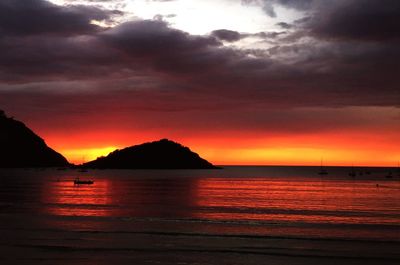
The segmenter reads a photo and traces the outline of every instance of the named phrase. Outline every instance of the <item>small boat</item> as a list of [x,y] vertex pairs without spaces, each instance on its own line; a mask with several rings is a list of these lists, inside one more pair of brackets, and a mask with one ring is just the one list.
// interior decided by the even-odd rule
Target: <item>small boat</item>
[[94,181],[92,180],[81,180],[78,178],[77,177],[74,181],[74,185],[78,185],[83,184],[89,185],[94,184]]
[[327,175],[328,173],[325,169],[321,169],[318,173],[320,175]]
[[351,172],[350,171],[349,176],[354,178],[356,175],[356,173],[355,172]]
[[400,178],[400,162],[398,162],[397,170],[397,174]]
[[393,178],[392,172],[390,172],[384,177],[389,178]]
[[356,175],[356,173],[354,169],[354,166],[352,166],[352,168],[348,175],[349,175],[349,176],[354,178]]
[[323,165],[322,160],[321,158],[321,162],[320,171],[317,173],[320,175],[327,175],[328,174],[327,170],[323,168]]
[[82,168],[77,171],[79,172],[88,172],[88,170],[84,168]]

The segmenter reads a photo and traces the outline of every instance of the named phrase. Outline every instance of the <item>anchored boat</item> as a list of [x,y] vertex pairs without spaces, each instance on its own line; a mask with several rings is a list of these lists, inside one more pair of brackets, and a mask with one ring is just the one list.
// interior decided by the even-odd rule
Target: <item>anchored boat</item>
[[79,178],[75,178],[77,179],[74,179],[74,185],[78,185],[83,184],[89,185],[94,184],[94,181],[92,180],[80,180]]

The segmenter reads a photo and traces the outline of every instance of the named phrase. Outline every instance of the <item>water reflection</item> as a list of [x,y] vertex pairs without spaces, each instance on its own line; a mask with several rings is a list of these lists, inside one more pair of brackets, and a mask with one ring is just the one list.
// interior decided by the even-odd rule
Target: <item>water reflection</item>
[[[106,170],[89,172],[83,175],[73,171],[57,172],[16,172],[16,176],[2,177],[0,193],[0,210],[1,244],[10,262],[34,263],[40,260],[47,264],[55,263],[98,264],[116,262],[122,263],[181,264],[244,264],[251,258],[260,257],[252,264],[263,264],[271,258],[271,263],[294,264],[300,258],[299,263],[318,264],[323,260],[344,261],[360,264],[389,264],[398,263],[400,206],[399,199],[400,184],[398,180],[379,182],[368,180],[349,181],[299,177],[295,178],[275,177],[244,178],[241,172],[237,172],[241,177],[231,177],[229,170],[224,177],[218,177],[221,171],[214,171],[204,175],[204,171],[119,171]],[[95,181],[94,185],[74,186],[73,181],[76,175]],[[376,261],[369,263],[370,257],[374,257]]]
[[46,212],[53,215],[66,216],[88,216],[111,217],[168,217],[172,218],[189,216],[191,207],[194,203],[195,180],[185,179],[121,179],[109,177],[110,178],[101,178],[89,177],[95,180],[94,185],[74,185],[70,178],[49,184],[43,186],[43,202],[46,206]]
[[251,220],[268,222],[291,223],[295,222],[306,223],[342,223],[353,224],[357,223],[370,224],[398,224],[400,205],[395,202],[398,195],[398,189],[389,189],[384,192],[377,190],[372,182],[330,181],[292,181],[264,179],[243,179],[209,178],[198,180],[197,185],[197,206],[204,210],[197,213],[195,217],[213,220]]
[[93,185],[74,185],[73,181],[69,180],[62,180],[48,184],[44,188],[44,197],[43,202],[48,206],[47,209],[48,213],[55,215],[68,216],[111,216],[111,211],[110,211],[116,196],[112,193],[110,180],[104,179],[97,179]]
[[242,221],[257,221],[283,223],[332,223],[355,224],[398,224],[400,205],[396,203],[398,195],[398,189],[391,189],[381,190],[376,188],[374,182],[364,181],[355,182],[349,181],[323,181],[319,180],[293,181],[262,178],[158,178],[114,178],[110,175],[106,178],[98,178],[94,177],[95,181],[94,185],[73,185],[72,181],[63,180],[43,186],[43,203],[48,214],[62,216],[134,217],[176,219],[188,219]]

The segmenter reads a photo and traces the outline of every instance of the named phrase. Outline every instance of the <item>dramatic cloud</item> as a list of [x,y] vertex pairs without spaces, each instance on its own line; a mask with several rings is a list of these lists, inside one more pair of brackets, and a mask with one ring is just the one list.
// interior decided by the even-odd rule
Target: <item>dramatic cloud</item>
[[[113,12],[111,11],[105,11],[98,8],[85,6],[75,6],[61,7],[42,0],[17,1],[11,0],[2,0],[0,3],[0,35],[24,35],[43,34],[66,35],[72,35],[90,33],[96,32],[100,28],[90,22],[94,19],[99,21],[109,19]],[[119,13],[115,11],[113,13]]]
[[279,22],[278,24],[277,22],[277,25],[284,29],[291,29],[293,26],[291,24],[283,22]]
[[125,23],[101,34],[101,37],[112,46],[123,50],[136,58],[147,57],[151,54],[155,57],[161,56],[162,57],[168,54],[185,54],[192,55],[189,53],[200,51],[208,47],[221,45],[213,37],[193,36],[184,32],[170,28],[162,21],[141,20],[137,21]]
[[[106,20],[116,12],[85,6],[58,6],[42,0],[33,0],[23,4],[16,1],[1,1],[0,6],[0,49],[4,51],[0,56],[0,77],[3,82],[0,89],[9,91],[16,88],[11,84],[35,83],[24,88],[46,86],[48,91],[53,90],[45,83],[52,84],[54,91],[63,92],[55,81],[75,81],[76,87],[80,80],[119,80],[112,86],[120,91],[130,91],[134,86],[146,91],[142,84],[144,76],[151,91],[172,90],[175,97],[179,98],[180,93],[185,93],[187,100],[194,100],[205,94],[207,99],[199,102],[205,103],[215,97],[222,106],[231,106],[229,102],[246,102],[267,107],[338,106],[398,106],[399,99],[397,71],[399,67],[400,53],[397,44],[399,29],[398,17],[399,5],[397,1],[386,1],[384,5],[377,1],[336,1],[328,6],[320,1],[262,1],[273,6],[279,5],[306,12],[307,17],[300,22],[281,22],[276,25],[290,31],[280,32],[242,33],[233,30],[221,29],[215,30],[209,35],[194,35],[175,29],[164,21],[136,19],[110,28],[104,28],[91,24],[91,20]],[[224,46],[222,42],[237,43],[249,37],[274,40],[268,48],[242,49],[238,46]],[[106,94],[115,92],[109,87],[96,84],[92,89]],[[184,103],[174,101],[175,106]]]
[[260,5],[265,13],[269,16],[272,17],[276,17],[277,15],[275,10],[275,6],[277,5],[286,6],[284,7],[300,10],[305,10],[310,9],[315,5],[319,4],[320,1],[325,1],[323,0],[241,0],[243,4],[248,5]]
[[210,34],[213,36],[214,36],[220,40],[226,41],[229,42],[234,42],[240,40],[242,37],[240,33],[236,31],[229,30],[223,29],[218,29],[220,30],[215,30]]
[[[158,83],[147,89],[156,90],[173,89],[179,94],[181,90],[193,96],[193,100],[201,94],[227,98],[233,101],[247,100],[253,104],[263,104],[267,107],[288,106],[296,107],[305,106],[390,106],[397,105],[399,101],[397,74],[399,52],[397,48],[384,44],[362,45],[351,43],[298,43],[278,44],[263,53],[224,47],[215,36],[215,32],[210,36],[195,36],[172,28],[162,21],[136,20],[87,36],[67,37],[69,38],[47,36],[5,37],[0,42],[0,47],[9,52],[1,54],[0,75],[7,83],[40,82],[63,80],[108,79],[127,79],[119,82],[118,89],[128,91],[135,86],[135,80],[144,75],[152,77]],[[97,90],[107,89],[97,86]],[[54,90],[60,90],[55,85]],[[375,90],[378,85],[380,90]]]
[[[3,0],[0,5],[0,107],[10,113],[30,121],[46,135],[46,125],[61,134],[65,133],[65,123],[78,132],[78,136],[86,130],[105,131],[109,129],[139,133],[144,131],[159,136],[228,137],[227,135],[260,135],[264,137],[276,135],[349,134],[359,131],[379,133],[381,138],[394,139],[399,128],[400,82],[398,76],[400,65],[400,50],[399,1],[357,0],[324,1],[320,0],[236,0],[236,8],[243,8],[272,22],[266,27],[257,27],[248,32],[227,24],[198,35],[177,29],[170,18],[184,17],[183,11],[178,9],[152,10],[148,12],[149,19],[137,17],[135,10],[130,10],[127,2],[120,0],[57,1],[60,5],[42,0],[21,1]],[[160,5],[172,7],[180,1]],[[225,19],[222,11],[217,19]],[[120,6],[123,11],[112,10]]]
[[11,83],[31,82],[42,81],[59,80],[84,79],[94,75],[106,71],[108,75],[109,70],[115,63],[111,53],[106,53],[110,50],[92,37],[81,37],[65,38],[54,36],[31,36],[26,38],[14,37],[6,37],[0,40],[0,49],[8,51],[0,54],[0,76],[1,80]]
[[375,41],[381,41],[400,40],[400,22],[398,18],[400,17],[400,2],[396,0],[385,0],[387,1],[373,0],[364,1],[356,0],[349,0],[347,1],[339,1],[332,5],[328,5],[318,9],[311,22],[310,27],[314,33],[322,37],[337,39]]
[[[306,12],[310,19],[309,28],[316,34],[322,37],[335,39],[376,40],[390,40],[394,39],[399,40],[400,23],[398,18],[400,15],[400,2],[396,0],[388,0],[384,1],[378,0],[337,0],[333,1],[317,0],[242,0],[246,4],[258,4],[262,6],[267,15],[274,17],[276,16],[275,7],[280,6]],[[285,23],[279,25],[283,27],[289,25]]]

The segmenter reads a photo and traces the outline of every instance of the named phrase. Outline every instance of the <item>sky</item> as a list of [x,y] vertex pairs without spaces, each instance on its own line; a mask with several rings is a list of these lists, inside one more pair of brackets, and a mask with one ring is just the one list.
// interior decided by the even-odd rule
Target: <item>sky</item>
[[163,138],[168,138],[184,144],[214,164],[279,165],[319,165],[321,159],[328,165],[396,166],[400,158],[400,1],[395,0],[159,0],[0,0],[0,108],[24,123],[42,137],[49,146],[63,154],[70,162],[79,163],[107,154],[112,150]]

